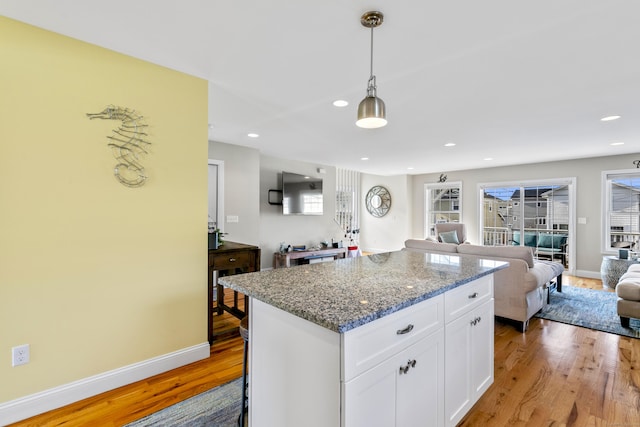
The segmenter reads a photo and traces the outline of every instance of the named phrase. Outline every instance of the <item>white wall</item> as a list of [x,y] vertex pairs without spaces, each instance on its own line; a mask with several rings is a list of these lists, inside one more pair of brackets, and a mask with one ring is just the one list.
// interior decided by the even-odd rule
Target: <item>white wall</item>
[[[259,245],[260,211],[259,206],[260,192],[260,156],[257,150],[240,146],[209,141],[208,159],[224,160],[224,222],[221,228],[226,234],[224,239],[236,242],[255,245]],[[226,216],[237,216],[239,221],[235,223],[226,222]]]
[[[260,231],[259,244],[262,250],[261,261],[262,269],[271,268],[273,263],[273,253],[278,251],[281,242],[292,245],[305,245],[310,248],[319,245],[321,241],[335,239],[336,241],[345,239],[338,224],[334,219],[335,211],[335,168],[328,165],[314,164],[265,156],[260,156]],[[281,189],[281,175],[283,171],[323,178],[323,215],[312,216],[294,215],[286,216],[282,215],[282,205],[268,205],[268,190],[273,189]],[[317,172],[318,167],[325,169],[327,173],[321,174]]]
[[[586,277],[598,277],[602,258],[601,247],[601,170],[630,169],[638,154],[605,157],[462,171],[443,171],[431,174],[393,176],[361,175],[361,218],[360,247],[365,251],[378,252],[401,249],[406,238],[424,238],[424,184],[437,182],[441,172],[446,173],[449,181],[463,181],[463,217],[469,236],[478,236],[478,183],[576,177],[576,216],[588,219],[586,224],[576,224],[576,274]],[[312,246],[323,240],[346,239],[333,218],[335,207],[335,167],[263,156],[257,150],[221,143],[209,142],[209,157],[225,161],[225,215],[237,215],[241,222],[224,224],[229,240],[258,245],[262,248],[262,268],[271,268],[273,255],[281,243]],[[280,206],[268,205],[268,189],[280,189],[280,173],[284,171],[318,175],[316,171],[319,167],[326,169],[326,174],[322,175],[324,182],[324,215],[319,217],[305,216],[282,216]],[[384,218],[373,218],[364,207],[364,196],[373,185],[383,185],[391,192],[392,202],[390,211]]]
[[[576,274],[585,277],[599,277],[599,270],[602,259],[601,246],[601,228],[602,224],[601,211],[601,170],[629,169],[633,167],[632,161],[638,158],[638,155],[614,156],[514,166],[460,171],[444,171],[450,181],[463,181],[463,215],[462,220],[467,227],[467,234],[477,241],[478,231],[478,184],[483,183],[576,177],[576,217],[587,218],[587,224],[576,224]],[[412,177],[413,184],[412,233],[412,238],[424,238],[424,184],[437,182],[440,172],[432,174],[416,175]]]
[[[361,174],[361,192],[360,201],[361,205],[360,244],[363,251],[374,252],[382,252],[399,250],[404,247],[404,241],[411,236],[412,194],[412,180],[408,175],[394,176],[382,176],[366,174]],[[381,218],[377,218],[368,213],[366,209],[365,198],[368,191],[376,184],[385,187],[391,195],[391,206],[389,212]]]

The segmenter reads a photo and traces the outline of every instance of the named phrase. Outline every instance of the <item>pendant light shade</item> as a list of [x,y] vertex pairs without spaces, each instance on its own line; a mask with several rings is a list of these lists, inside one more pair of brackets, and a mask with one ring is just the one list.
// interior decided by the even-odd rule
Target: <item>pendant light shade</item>
[[368,94],[360,103],[358,107],[358,120],[356,121],[356,125],[362,128],[376,128],[385,126],[387,124],[386,115],[386,109],[384,101],[380,98],[376,96],[375,89],[375,78],[374,76],[373,90],[368,90]]
[[385,103],[382,99],[377,97],[377,93],[376,78],[373,74],[373,29],[382,24],[383,16],[382,12],[370,11],[362,15],[361,20],[361,24],[366,27],[371,29],[371,50],[370,73],[370,77],[368,81],[367,92],[367,96],[359,103],[356,125],[362,128],[368,128],[370,129],[382,127],[387,124]]

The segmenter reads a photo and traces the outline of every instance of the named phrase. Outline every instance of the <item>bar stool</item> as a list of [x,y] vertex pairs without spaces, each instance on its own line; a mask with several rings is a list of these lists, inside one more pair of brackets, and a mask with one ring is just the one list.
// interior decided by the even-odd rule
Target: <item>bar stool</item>
[[248,350],[249,333],[248,316],[245,316],[240,323],[239,330],[240,334],[244,341],[243,362],[242,389],[242,399],[241,412],[238,421],[238,425],[241,427],[245,427],[245,416],[248,412],[247,380],[247,372]]

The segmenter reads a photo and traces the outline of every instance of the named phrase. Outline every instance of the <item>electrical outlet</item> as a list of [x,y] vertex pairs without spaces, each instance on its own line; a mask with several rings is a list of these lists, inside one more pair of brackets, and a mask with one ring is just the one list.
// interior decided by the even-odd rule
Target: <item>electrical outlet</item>
[[29,363],[30,359],[30,348],[29,344],[17,346],[12,348],[12,366],[14,367],[25,364]]

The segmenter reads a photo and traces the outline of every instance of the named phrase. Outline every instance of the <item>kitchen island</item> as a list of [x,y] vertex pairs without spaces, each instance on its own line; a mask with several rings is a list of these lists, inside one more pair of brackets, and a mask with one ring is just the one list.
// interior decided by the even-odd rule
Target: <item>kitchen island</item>
[[506,267],[507,263],[457,255],[428,254],[399,251],[317,264],[219,278],[221,283],[250,297],[249,341],[250,355],[250,425],[254,427],[267,426],[434,426],[455,425],[493,381],[493,272]]

